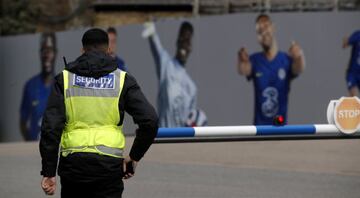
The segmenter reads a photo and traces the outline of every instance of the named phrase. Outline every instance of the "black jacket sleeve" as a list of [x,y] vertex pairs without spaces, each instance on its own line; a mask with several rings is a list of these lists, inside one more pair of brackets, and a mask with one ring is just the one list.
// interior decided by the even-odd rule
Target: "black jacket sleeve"
[[52,90],[50,94],[45,112],[43,118],[41,128],[41,137],[39,145],[40,152],[42,160],[42,168],[41,175],[48,177],[52,177],[56,175],[57,161],[58,163],[59,146],[62,132],[66,122],[65,107],[63,89],[63,78],[62,73],[55,77],[55,81],[53,85]]
[[123,97],[125,111],[131,115],[134,121],[138,126],[135,139],[129,155],[133,160],[138,161],[142,158],[153,142],[157,134],[158,126],[158,118],[154,108],[147,100],[136,81],[134,77],[133,77],[127,73],[125,79],[124,88],[126,88],[122,93],[120,100],[121,101]]

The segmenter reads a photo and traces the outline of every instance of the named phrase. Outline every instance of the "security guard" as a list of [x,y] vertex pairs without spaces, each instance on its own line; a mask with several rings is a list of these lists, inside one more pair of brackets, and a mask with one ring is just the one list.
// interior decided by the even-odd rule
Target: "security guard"
[[[61,197],[92,198],[109,197],[121,197],[123,190],[123,180],[132,177],[134,173],[132,170],[150,147],[157,133],[158,125],[158,120],[155,110],[146,99],[134,77],[117,68],[116,60],[109,55],[107,33],[100,29],[94,28],[85,32],[82,39],[84,53],[73,62],[66,64],[65,70],[55,77],[55,83],[51,93],[42,123],[41,131],[40,150],[42,161],[42,172],[43,178],[41,184],[42,188],[47,195],[54,195],[56,187],[56,182],[55,178],[58,159],[59,147],[60,145],[60,156],[58,172],[61,180]],[[139,126],[136,132],[136,136],[128,157],[123,158],[123,152],[125,145],[125,138],[122,129],[125,111],[131,115],[135,123]]]

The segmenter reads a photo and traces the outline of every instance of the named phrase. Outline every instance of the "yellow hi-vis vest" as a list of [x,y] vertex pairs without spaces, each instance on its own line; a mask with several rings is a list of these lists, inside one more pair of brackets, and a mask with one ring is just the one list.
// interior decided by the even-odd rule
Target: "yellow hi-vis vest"
[[64,95],[66,114],[66,123],[61,138],[61,154],[65,157],[69,154],[77,152],[87,152],[100,154],[119,158],[123,158],[123,150],[125,146],[125,138],[122,131],[122,126],[117,126],[120,120],[120,115],[118,107],[120,97],[124,83],[126,73],[118,69],[111,73],[97,79],[90,77],[79,76],[66,70],[63,71],[64,87]]

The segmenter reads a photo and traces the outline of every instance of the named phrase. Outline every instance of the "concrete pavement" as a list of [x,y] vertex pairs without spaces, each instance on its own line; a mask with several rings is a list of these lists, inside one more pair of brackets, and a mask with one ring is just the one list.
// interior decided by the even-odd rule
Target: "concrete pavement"
[[[282,198],[315,198],[337,198],[341,197],[360,198],[360,140],[354,140],[319,140],[297,141],[237,142],[213,143],[155,144],[143,160],[139,164],[135,177],[125,182],[124,197],[147,197],[166,198],[170,197],[181,198],[191,197],[224,198],[230,197],[261,198],[265,197]],[[46,197],[42,192],[39,185],[41,178],[39,174],[40,168],[40,159],[37,142],[31,143],[0,143],[0,197],[9,198],[34,197]],[[128,138],[129,144],[127,148],[131,147],[132,138]],[[54,197],[60,197],[58,190]]]

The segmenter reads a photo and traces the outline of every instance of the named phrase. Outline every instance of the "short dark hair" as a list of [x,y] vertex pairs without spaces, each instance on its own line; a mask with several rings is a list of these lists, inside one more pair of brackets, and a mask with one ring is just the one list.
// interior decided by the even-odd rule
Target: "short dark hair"
[[260,14],[259,14],[256,19],[255,22],[256,23],[257,23],[262,19],[264,18],[265,19],[269,20],[271,23],[271,19],[270,16],[264,13]]
[[117,35],[117,32],[115,28],[111,26],[109,28],[108,26],[107,33],[112,33],[116,35]]
[[190,31],[193,35],[194,30],[192,24],[190,22],[186,21],[183,21],[181,25],[179,31],[180,34],[186,31]]
[[106,50],[108,47],[108,43],[109,41],[107,33],[103,30],[98,28],[93,28],[91,29],[86,31],[83,36],[82,39],[82,44],[85,51],[96,50],[106,51]]

